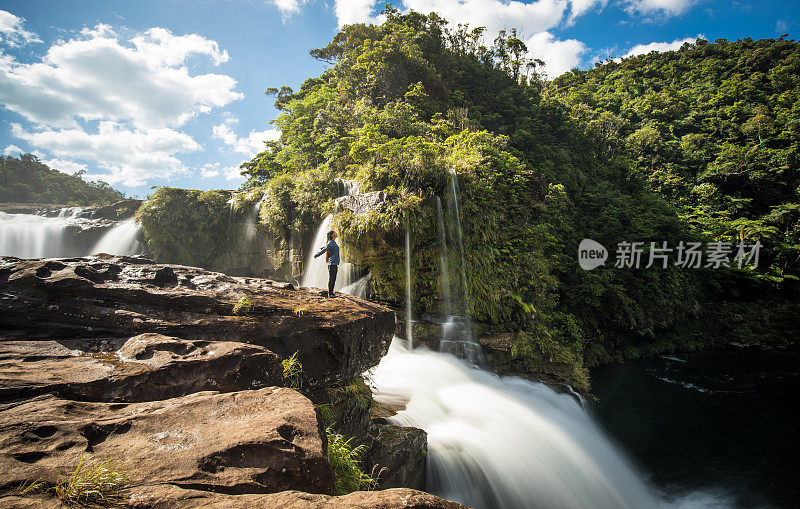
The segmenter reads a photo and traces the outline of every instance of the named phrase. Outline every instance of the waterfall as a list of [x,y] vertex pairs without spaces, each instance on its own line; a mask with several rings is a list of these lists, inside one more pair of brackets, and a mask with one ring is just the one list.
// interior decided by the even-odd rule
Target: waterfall
[[[437,196],[437,219],[439,232],[441,276],[440,286],[446,320],[442,325],[442,335],[440,345],[440,351],[452,354],[467,360],[472,364],[479,365],[485,362],[481,346],[474,340],[470,315],[470,305],[469,292],[466,274],[466,265],[463,241],[463,236],[458,199],[460,192],[455,172],[451,172],[450,179],[450,187],[447,198],[447,218],[450,242],[448,244],[445,232],[444,221],[440,199]],[[461,315],[454,314],[455,300],[450,279],[448,259],[449,249],[451,245],[458,251],[459,271],[458,275],[460,296],[458,307]]]
[[[327,244],[327,233],[331,230],[333,222],[333,215],[329,214],[323,220],[317,230],[306,259],[301,285],[305,287],[314,287],[328,289],[328,268],[323,255],[317,258],[312,256]],[[363,273],[352,264],[344,262],[344,245],[340,240],[340,263],[335,284],[334,291],[340,291],[356,282]],[[337,195],[344,196],[358,194],[358,186],[354,181],[342,179],[336,179]]]
[[131,255],[140,254],[144,251],[142,243],[138,239],[141,226],[135,224],[134,219],[130,219],[121,222],[106,232],[92,248],[88,254],[94,254],[103,253],[119,255]]
[[652,508],[660,505],[635,469],[603,434],[593,420],[571,396],[558,394],[543,384],[514,377],[503,378],[473,367],[461,359],[422,349],[412,350],[395,338],[388,353],[370,375],[376,401],[391,407],[406,407],[389,420],[396,424],[421,428],[428,433],[426,491],[477,509],[556,508]]
[[45,258],[79,256],[85,254],[80,252],[78,247],[68,242],[67,230],[70,226],[75,224],[71,212],[64,212],[68,209],[62,209],[57,217],[50,217],[28,214],[11,214],[0,212],[0,256],[13,256],[21,258]]
[[413,331],[412,308],[412,301],[411,297],[412,293],[411,284],[411,266],[410,261],[411,255],[410,238],[409,229],[407,225],[405,233],[405,282],[406,304],[406,340],[409,346],[413,348]]
[[365,300],[366,294],[368,284],[371,279],[371,272],[364,276],[353,283],[349,285],[342,288],[340,292],[351,295]]

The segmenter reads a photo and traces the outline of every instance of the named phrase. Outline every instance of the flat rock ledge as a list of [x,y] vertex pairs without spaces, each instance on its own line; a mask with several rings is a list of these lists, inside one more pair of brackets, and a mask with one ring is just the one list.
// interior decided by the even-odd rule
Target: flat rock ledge
[[[95,351],[109,351],[102,343],[110,344],[115,351],[128,339],[139,334],[154,333],[183,340],[230,341],[261,346],[286,359],[296,351],[303,366],[306,384],[309,388],[334,385],[355,377],[376,364],[388,349],[394,325],[394,313],[388,308],[349,296],[329,300],[319,292],[295,289],[291,284],[261,279],[232,277],[198,268],[173,265],[158,265],[143,257],[99,255],[85,258],[24,260],[6,257],[0,260],[0,340],[80,340],[89,342]],[[245,315],[234,315],[234,307],[245,296],[253,306]]]

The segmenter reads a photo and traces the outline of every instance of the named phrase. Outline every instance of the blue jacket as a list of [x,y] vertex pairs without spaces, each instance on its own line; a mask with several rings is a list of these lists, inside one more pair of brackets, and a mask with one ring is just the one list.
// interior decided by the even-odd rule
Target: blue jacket
[[328,255],[327,264],[330,265],[338,265],[340,262],[340,249],[338,245],[334,240],[330,240],[325,247],[323,247],[321,251],[314,255],[315,258],[321,255],[327,251]]

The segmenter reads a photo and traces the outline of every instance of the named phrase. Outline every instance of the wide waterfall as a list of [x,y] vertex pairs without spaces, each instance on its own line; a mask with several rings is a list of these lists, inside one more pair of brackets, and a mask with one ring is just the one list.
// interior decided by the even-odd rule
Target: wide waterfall
[[389,352],[371,374],[375,400],[390,407],[406,406],[389,420],[396,424],[421,428],[428,433],[427,491],[477,509],[585,508],[657,508],[660,503],[636,470],[603,434],[590,416],[572,396],[557,393],[543,384],[514,377],[501,378],[453,356],[421,349],[412,350],[395,338]]
[[96,227],[96,220],[80,217],[84,209],[77,207],[62,208],[57,215],[52,217],[30,214],[11,214],[0,212],[0,256],[13,256],[21,258],[53,258],[82,256],[103,252],[111,254],[141,254],[145,248],[139,240],[139,229],[132,219],[120,223],[110,228],[89,248],[75,237],[75,233],[88,226]]

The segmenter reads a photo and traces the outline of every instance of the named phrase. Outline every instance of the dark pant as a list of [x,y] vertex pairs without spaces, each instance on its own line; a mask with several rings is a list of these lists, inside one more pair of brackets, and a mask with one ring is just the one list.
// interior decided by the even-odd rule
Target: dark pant
[[334,289],[337,276],[338,272],[338,265],[328,265],[329,273],[329,281],[328,286],[329,292],[329,296],[334,296]]

